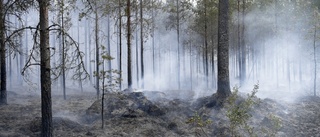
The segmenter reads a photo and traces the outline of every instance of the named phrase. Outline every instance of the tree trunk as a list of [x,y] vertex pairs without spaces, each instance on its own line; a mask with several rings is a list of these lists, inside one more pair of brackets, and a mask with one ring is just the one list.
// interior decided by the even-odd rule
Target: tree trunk
[[152,0],[152,50],[153,48],[152,53],[153,67],[153,88],[155,88],[155,34],[154,36],[155,32],[155,26],[153,25],[155,25],[154,21],[155,23],[154,16],[154,10],[153,5],[154,7],[153,3],[154,5],[154,0]]
[[11,52],[11,51],[9,48],[7,54],[8,52],[8,68],[10,68],[6,71],[9,72],[9,77],[8,75],[9,83],[9,88],[13,89],[12,88],[12,82],[13,84],[12,80],[13,76],[12,78],[12,57],[13,59]]
[[192,55],[192,44],[190,44],[190,47],[189,52],[190,52],[189,56],[189,60],[190,66],[189,65],[190,69],[190,88],[192,92],[193,88],[193,70]]
[[[136,57],[136,72],[137,88],[138,88],[140,87],[139,82],[139,76],[140,78],[139,71],[139,53],[138,55],[139,51],[139,47],[138,36],[138,28],[139,24],[137,22],[136,24],[135,36],[136,44],[136,55],[135,53]],[[139,9],[138,11],[138,7],[137,5],[136,12],[136,19],[138,19]]]
[[65,50],[65,34],[64,30],[65,32],[64,23],[64,0],[61,0],[62,8],[60,12],[61,12],[61,20],[62,38],[61,36],[62,40],[62,50],[61,48],[62,54],[62,69],[61,67],[62,71],[62,87],[64,100],[66,100],[66,83],[65,78],[66,80],[65,71],[65,53],[66,55]]
[[6,75],[6,60],[5,38],[5,21],[4,10],[3,0],[1,0],[0,3],[0,19],[1,17],[0,24],[0,64],[0,74],[1,76],[0,81],[1,85],[0,90],[1,93],[0,98],[0,104],[7,104],[7,91],[6,82],[7,84]]
[[88,22],[88,27],[87,27],[89,42],[88,40],[89,47],[88,45],[89,51],[88,49],[89,53],[88,51],[89,55],[88,53],[89,57],[89,71],[91,75],[90,76],[90,80],[92,86],[93,84],[93,73],[91,72],[93,72],[92,68],[92,64],[91,61],[93,60],[91,54],[91,48],[92,44],[91,33],[90,28],[91,30],[91,23],[90,18]]
[[51,93],[51,89],[50,60],[50,48],[49,43],[48,16],[48,12],[49,0],[38,0],[40,9],[39,11],[40,15],[40,67],[41,75],[40,73],[41,81],[41,103],[42,123],[42,129],[41,136],[44,137],[52,137],[53,135],[52,120],[52,110]]
[[[29,44],[28,39],[28,31],[25,31],[25,46],[24,44],[25,48],[25,53],[28,54],[28,44],[29,46],[28,42]],[[28,22],[27,24],[28,20],[28,16],[25,16],[25,22],[26,20],[25,26],[28,26]],[[23,65],[27,62],[28,58],[29,57],[25,56],[24,64]],[[26,73],[29,71],[25,70],[25,74]]]
[[246,1],[247,0],[243,0],[242,22],[242,26],[241,35],[240,34],[241,38],[241,45],[240,43],[241,49],[241,66],[240,77],[241,75],[240,80],[240,85],[241,87],[244,83],[246,78],[246,52],[245,35],[244,36],[245,28],[245,21],[244,23],[245,17]]
[[242,67],[241,61],[242,63],[241,54],[241,32],[240,27],[241,29],[240,18],[240,0],[238,0],[237,7],[237,37],[238,35],[237,39],[238,53],[237,51],[238,59],[237,57],[238,61],[239,75],[239,83],[241,87],[242,81],[241,83],[242,78],[242,74],[241,72],[242,68],[241,65]]
[[131,63],[131,11],[130,7],[131,9],[131,4],[130,0],[127,0],[127,49],[128,47],[127,51],[128,59],[127,58],[128,71],[127,69],[128,73],[128,89],[131,89],[132,87],[132,78]]
[[121,0],[119,0],[119,14],[118,12],[119,16],[119,68],[120,72],[119,77],[120,78],[119,87],[120,91],[122,88],[122,21],[121,8],[122,4],[121,6]]
[[207,34],[208,36],[207,31],[207,4],[205,0],[204,10],[205,18],[205,23],[204,21],[205,25],[204,27],[205,31],[205,56],[204,54],[205,58],[204,57],[205,61],[205,66],[204,64],[205,69],[205,73],[206,79],[205,77],[206,81],[206,88],[208,89],[209,82],[208,77],[209,79],[209,75],[208,66],[209,68],[208,61],[208,38]]
[[[22,49],[21,51],[22,47],[22,45],[18,45],[17,49],[19,50],[19,51],[16,51],[15,52],[16,56],[15,54],[16,58],[15,56],[16,60],[16,78],[17,84],[21,85],[21,78],[20,80],[21,76],[20,78],[21,75],[19,75],[20,73],[21,68],[20,67],[20,63],[18,63],[22,60],[21,57],[22,59],[22,54],[19,54],[19,52],[20,51],[21,53]],[[19,26],[20,22],[19,23],[16,17],[15,20],[14,24],[15,28],[21,28],[21,27],[20,24]],[[21,39],[21,35],[19,35],[18,38],[14,39],[17,41],[22,44]]]
[[[105,83],[105,74],[103,74],[102,75],[102,79],[103,77],[102,82],[102,90],[101,105],[101,115],[102,127],[100,128],[104,129],[104,101],[105,97],[104,99],[105,93],[105,85],[104,87]],[[105,72],[105,67],[104,69],[105,64],[104,63],[105,62],[103,59],[103,62],[102,69],[103,73]],[[99,72],[99,76],[100,78],[100,74]]]
[[99,70],[99,52],[100,54],[99,49],[99,28],[98,24],[99,25],[98,13],[97,4],[95,0],[95,40],[96,46],[95,44],[96,50],[96,75],[97,73],[96,80],[96,86],[97,98],[99,99],[100,92],[99,88],[100,88],[99,76],[98,75],[100,71]]
[[229,22],[229,0],[219,0],[219,8],[218,27],[218,83],[217,81],[218,85],[217,93],[219,97],[224,98],[231,94],[229,76],[229,32],[228,28]]
[[[91,64],[90,57],[90,49],[88,45],[89,45],[88,42],[88,18],[87,20],[86,18],[84,27],[85,33],[84,31],[85,35],[85,56],[86,54],[85,58],[86,62],[86,67],[89,68],[89,74],[91,73],[90,69],[91,65],[89,64]],[[89,75],[90,80],[91,82],[91,79]]]
[[140,29],[140,41],[141,47],[140,45],[141,50],[140,48],[141,56],[140,54],[141,58],[140,56],[141,62],[140,60],[141,64],[141,85],[142,83],[141,87],[144,88],[144,46],[143,42],[144,44],[143,37],[143,11],[142,7],[143,5],[142,0],[140,0],[140,26],[141,24]]
[[177,8],[177,41],[178,55],[177,53],[178,59],[178,63],[177,61],[178,66],[177,71],[178,69],[177,75],[178,73],[178,89],[181,89],[180,80],[180,22],[179,17],[180,19],[179,14],[179,0],[176,0]]
[[216,78],[215,67],[215,63],[214,59],[215,55],[214,51],[215,47],[214,49],[214,44],[213,42],[212,53],[212,57],[211,55],[212,63],[212,74],[213,86],[212,86],[214,90],[216,87]]
[[[19,63],[19,67],[17,68],[19,68],[17,72],[19,83],[22,87],[23,85],[23,79],[21,73],[20,73],[23,68],[24,64],[25,64],[24,60],[25,56],[22,54],[20,54]],[[19,42],[21,45],[19,47],[20,51],[23,52],[23,34],[19,36]],[[22,28],[22,24],[23,23],[19,22],[19,26],[17,27]]]
[[[78,21],[77,28],[77,38],[79,44],[80,42],[80,21]],[[83,92],[83,88],[81,76],[81,72],[79,70],[79,84],[81,92]],[[81,61],[79,58],[78,61],[79,65]],[[80,64],[78,68],[80,70],[81,69],[80,66],[81,68]],[[80,47],[79,45],[79,49],[80,51]],[[85,55],[87,55],[86,53]]]
[[278,42],[278,12],[277,14],[278,8],[278,0],[275,0],[275,37],[276,41],[275,46],[275,50],[274,48],[276,55],[275,54],[276,62],[276,70],[275,68],[276,74],[275,72],[276,76],[276,79],[277,87],[279,87],[279,77],[278,73],[279,71],[279,67],[278,64],[279,66],[278,52],[277,54],[278,48],[277,50],[278,46],[277,44]]
[[[108,33],[107,31],[108,37],[108,43],[107,41],[108,47],[108,55],[111,56],[111,47],[110,40],[111,42],[110,29],[110,15],[108,15],[107,19],[108,17],[108,27],[107,25],[108,29]],[[111,60],[108,60],[108,67],[110,79],[111,81],[112,75],[111,69],[112,70]],[[104,84],[103,85],[104,87]]]
[[317,57],[316,52],[316,46],[317,32],[317,26],[315,23],[314,28],[314,39],[313,44],[314,58],[314,96],[316,96],[316,92],[317,78],[317,60],[316,55]]

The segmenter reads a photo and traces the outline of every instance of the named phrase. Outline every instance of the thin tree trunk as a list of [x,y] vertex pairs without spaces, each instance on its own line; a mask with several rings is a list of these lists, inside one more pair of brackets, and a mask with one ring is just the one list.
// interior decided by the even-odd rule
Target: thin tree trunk
[[153,22],[155,22],[154,17],[154,10],[153,5],[154,1],[152,0],[152,48],[153,48],[152,52],[153,66],[153,85],[152,83],[154,89],[155,83],[155,37],[154,33],[155,35],[154,31],[155,27],[154,28],[155,23]]
[[205,61],[205,66],[204,64],[205,69],[205,73],[206,79],[205,77],[206,81],[206,87],[208,90],[209,83],[209,79],[208,81],[209,75],[208,66],[209,68],[208,61],[208,41],[207,34],[208,36],[207,31],[207,4],[205,0],[204,15],[205,13],[205,22],[204,20],[205,26],[204,25],[205,29],[204,27],[205,31],[205,55],[204,53],[205,59],[204,57]]
[[119,85],[120,89],[119,87],[120,91],[122,88],[122,21],[121,8],[122,4],[121,6],[121,0],[119,0],[119,14],[118,12],[119,16],[119,68],[120,72],[119,76],[120,80]]
[[214,90],[216,87],[216,79],[215,66],[214,55],[215,57],[214,48],[214,44],[213,42],[212,53],[212,57],[211,55],[212,59],[212,74],[213,82],[213,86],[212,86]]
[[[102,82],[102,90],[101,105],[101,115],[102,127],[100,128],[104,129],[104,101],[105,97],[104,99],[105,91],[105,85],[104,87],[105,83],[105,76],[103,73],[102,76],[103,74],[102,79],[103,77]],[[103,59],[102,71],[105,72],[105,67],[104,69],[105,63],[104,65],[105,61]],[[100,76],[100,73],[99,74]]]
[[200,64],[201,66],[200,61],[200,54],[201,56],[200,52],[200,50],[198,54],[196,54],[197,65],[196,66],[196,76],[197,74],[196,79],[196,86],[199,86],[199,83],[200,79],[199,81],[200,68]]
[[38,0],[40,8],[39,12],[40,14],[40,63],[41,75],[40,73],[41,79],[41,103],[42,123],[42,129],[41,136],[44,137],[51,137],[53,136],[52,117],[52,110],[51,93],[51,89],[50,60],[50,55],[49,36],[49,32],[48,28],[49,24],[48,20],[48,11],[49,1],[47,0]]
[[190,56],[189,60],[190,62],[189,61],[190,65],[189,68],[190,66],[190,76],[191,74],[190,79],[190,86],[191,88],[189,89],[193,90],[193,69],[192,65],[193,67],[192,63],[193,65],[192,60],[192,44],[190,44],[190,50],[189,48],[190,52],[189,50],[190,54],[189,56]]
[[[20,56],[19,61],[20,59],[19,63],[19,67],[17,68],[19,68],[17,72],[19,83],[22,87],[23,84],[23,79],[21,73],[20,75],[20,71],[23,69],[24,63],[24,59],[25,57],[23,53],[23,49],[22,44],[23,46],[23,42],[22,38],[23,40],[23,35],[22,35],[20,36],[19,37],[19,42],[21,45],[19,47],[21,53]],[[23,23],[19,22],[19,26],[17,27],[22,28],[22,24]]]
[[91,54],[91,50],[92,42],[90,29],[91,27],[91,23],[89,19],[88,29],[87,27],[89,34],[88,38],[89,36],[89,44],[88,42],[89,46],[88,45],[89,49],[89,70],[91,75],[90,76],[90,81],[93,86],[93,81],[94,81],[92,77],[93,77],[92,63],[90,62],[93,60]]
[[100,87],[99,83],[100,84],[98,75],[100,71],[99,70],[99,52],[100,54],[99,49],[99,25],[98,27],[99,23],[98,12],[97,6],[97,2],[95,0],[95,42],[96,46],[95,44],[96,52],[96,75],[97,73],[96,80],[96,87],[97,97],[99,100],[100,91],[99,89]]
[[[277,10],[278,6],[278,0],[275,0],[275,33],[276,43],[278,42],[278,31],[277,33],[278,29],[278,14],[277,12],[278,8]],[[276,72],[276,79],[277,87],[279,87],[279,77],[278,73],[279,67],[278,68],[279,63],[278,60],[279,62],[278,57],[279,59],[278,55],[277,50],[278,52],[277,47],[278,49],[277,43],[275,46],[276,53],[275,58],[276,56],[276,70],[275,68]]]
[[[8,56],[8,63],[7,66],[8,64],[7,72],[9,73],[9,77],[8,75],[7,80],[9,80],[9,88],[13,89],[12,88],[12,54],[11,49],[6,50],[9,52],[7,52]],[[11,18],[10,17],[12,16],[7,16],[7,20],[10,22],[11,22]]]
[[162,79],[161,73],[162,75],[161,70],[162,70],[161,67],[161,60],[162,62],[161,55],[161,48],[159,43],[161,40],[161,39],[160,37],[157,41],[158,49],[158,72],[157,70],[158,74],[157,72],[158,79]]
[[141,53],[140,58],[141,62],[140,60],[141,64],[141,85],[142,83],[141,87],[144,88],[144,44],[142,43],[144,43],[143,39],[144,41],[143,36],[143,11],[142,7],[143,5],[142,0],[140,0],[140,49],[141,47],[140,51]]
[[[80,42],[80,21],[78,21],[77,28],[78,37],[77,38],[79,44]],[[83,87],[82,83],[81,74],[79,70],[79,76],[80,80],[79,78],[79,84],[81,92],[83,92]],[[78,63],[80,63],[80,59],[78,59]],[[80,67],[81,67],[79,64],[79,69],[80,71]],[[80,47],[79,45],[79,49],[80,51]]]
[[8,79],[9,77],[9,88],[12,89],[12,82],[13,84],[12,80],[13,76],[12,75],[12,57],[13,59],[11,52],[10,48],[9,50],[8,48],[8,63],[9,67],[8,65],[9,71],[8,69],[9,75]]
[[238,19],[237,17],[238,20],[236,21],[238,21],[237,26],[237,32],[238,40],[237,38],[238,42],[237,40],[238,44],[237,42],[238,46],[238,55],[237,53],[238,57],[238,61],[239,73],[239,81],[241,87],[242,81],[241,83],[242,77],[242,72],[241,74],[242,66],[241,61],[242,63],[241,54],[241,35],[240,31],[241,33],[240,28],[241,28],[240,25],[241,27],[240,22],[240,0],[238,0],[237,15]]
[[240,43],[241,49],[241,66],[240,77],[241,75],[240,80],[240,86],[241,86],[245,83],[246,75],[246,50],[245,37],[244,32],[245,34],[245,14],[246,4],[246,0],[243,0],[242,17],[242,25],[241,36],[240,34],[241,38],[241,45]]
[[317,85],[316,87],[317,83],[317,60],[316,55],[317,57],[316,52],[316,46],[317,32],[317,26],[315,23],[314,28],[314,39],[313,44],[314,58],[314,96],[316,96],[316,91]]
[[62,71],[62,88],[63,92],[64,100],[66,100],[66,82],[65,78],[66,80],[65,71],[65,53],[66,55],[65,50],[65,34],[64,30],[65,32],[64,23],[64,0],[61,0],[62,8],[60,12],[61,12],[61,25],[62,29],[61,27],[62,31],[62,50],[61,48],[62,54],[62,69],[61,67]]
[[[107,16],[108,20],[108,25],[107,23],[108,27],[107,25],[108,29],[108,33],[107,31],[108,39],[107,37],[108,41],[107,43],[108,45],[108,55],[111,56],[111,47],[110,40],[111,42],[110,29],[110,15]],[[112,67],[111,60],[108,60],[108,65],[110,80],[112,77],[112,71],[111,73]]]
[[[25,53],[27,56],[28,53],[28,44],[29,46],[28,41],[28,31],[25,31]],[[27,24],[28,20],[28,16],[25,16],[25,22],[26,20],[25,26],[28,26],[28,22]],[[28,59],[26,58],[28,57],[26,56],[24,61],[24,65],[26,63]],[[26,73],[29,71],[25,70],[25,74]]]
[[[135,32],[136,47],[136,73],[137,87],[138,88],[140,87],[139,82],[139,76],[140,78],[139,71],[139,52],[138,48],[139,50],[138,34],[138,30],[139,29],[136,29]],[[136,19],[138,19],[138,11],[139,11],[137,7],[136,9]],[[140,24],[136,23],[136,28],[137,28],[138,28],[138,25]]]
[[128,71],[127,69],[128,73],[128,89],[131,90],[132,88],[132,78],[131,63],[132,63],[131,60],[131,8],[130,10],[131,6],[131,1],[129,0],[127,0],[127,49],[128,47],[127,51],[128,59],[127,58]]
[[179,71],[177,71],[178,77],[178,89],[181,89],[180,78],[180,22],[179,17],[180,19],[179,12],[179,0],[176,0],[177,8],[177,40],[178,54],[177,53],[178,59],[178,63],[177,61],[178,66],[177,70]]
[[[85,56],[86,54],[85,58],[86,62],[86,67],[89,68],[90,66],[90,62],[91,62],[88,57],[89,55],[90,57],[90,50],[88,46],[88,21],[86,18],[85,23],[84,27],[85,26],[84,28],[85,32],[84,31],[85,35]],[[91,72],[90,70],[89,74]]]
[[[20,82],[19,75],[20,68],[19,67],[19,60],[21,56],[18,51],[13,51],[15,52],[15,56],[14,54],[15,58],[16,64],[16,73],[15,78],[16,76],[16,81]],[[14,18],[14,26],[15,28],[19,28],[17,18]],[[20,45],[16,48],[20,50],[19,51],[21,51],[21,45]],[[16,42],[17,41],[21,39],[15,38]]]

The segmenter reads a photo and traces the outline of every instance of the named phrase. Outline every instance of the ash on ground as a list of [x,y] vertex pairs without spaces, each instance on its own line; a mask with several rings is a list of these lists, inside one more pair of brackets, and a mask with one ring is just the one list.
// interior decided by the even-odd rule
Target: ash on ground
[[[104,103],[104,129],[101,128],[101,106],[102,100],[97,98],[93,92],[77,92],[69,93],[67,100],[64,100],[62,95],[53,95],[52,99],[53,103],[53,120],[54,136],[60,136],[64,137],[77,136],[118,137],[122,136],[127,137],[137,136],[142,137],[162,137],[166,136],[171,137],[182,136],[186,137],[193,136],[232,136],[230,127],[230,123],[226,117],[227,109],[223,108],[208,107],[206,104],[215,100],[214,96],[203,97],[195,100],[190,93],[188,98],[178,98],[185,92],[178,93],[178,91],[169,91],[165,92],[157,91],[138,91],[136,92],[106,93]],[[283,137],[296,136],[320,136],[320,97],[305,96],[298,99],[295,103],[281,102],[270,99],[263,99],[259,104],[255,105],[250,113],[251,117],[248,121],[249,126],[253,128],[252,132],[259,136],[279,136]],[[8,105],[0,106],[0,137],[5,137],[26,136],[35,137],[40,136],[41,128],[41,107],[40,96],[36,94],[28,94],[18,91],[10,91],[8,94]],[[190,119],[195,118],[196,114],[203,121],[208,120],[213,121],[209,124],[205,125],[199,125],[199,123],[190,123]],[[247,131],[242,127],[236,132],[241,136],[248,136]],[[174,94],[169,93],[174,92]]]

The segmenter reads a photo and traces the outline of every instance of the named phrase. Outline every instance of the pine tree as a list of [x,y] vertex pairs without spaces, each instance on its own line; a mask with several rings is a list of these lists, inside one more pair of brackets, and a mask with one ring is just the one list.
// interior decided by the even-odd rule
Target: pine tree
[[230,95],[231,94],[229,76],[229,29],[228,25],[229,21],[229,0],[219,0],[219,8],[218,27],[218,81],[217,83],[218,87],[217,92],[218,96],[224,98]]

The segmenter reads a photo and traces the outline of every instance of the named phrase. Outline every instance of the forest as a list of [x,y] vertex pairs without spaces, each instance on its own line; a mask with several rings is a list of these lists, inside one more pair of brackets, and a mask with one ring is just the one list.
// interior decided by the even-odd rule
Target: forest
[[319,78],[320,44],[320,0],[315,0],[0,0],[0,136],[41,136],[45,137],[56,136],[320,136],[320,117]]

